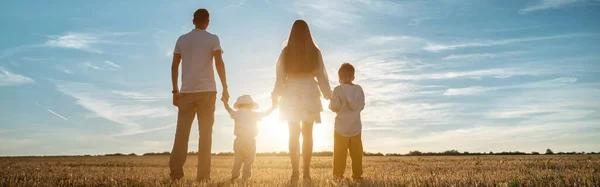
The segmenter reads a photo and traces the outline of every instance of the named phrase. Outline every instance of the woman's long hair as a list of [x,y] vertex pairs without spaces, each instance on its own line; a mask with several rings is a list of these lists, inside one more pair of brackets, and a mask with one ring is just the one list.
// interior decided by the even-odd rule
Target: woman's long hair
[[318,68],[320,51],[314,42],[311,35],[308,25],[305,21],[301,20],[296,20],[293,25],[291,31],[287,44],[282,51],[283,55],[283,63],[285,71],[289,74],[307,74],[313,72]]

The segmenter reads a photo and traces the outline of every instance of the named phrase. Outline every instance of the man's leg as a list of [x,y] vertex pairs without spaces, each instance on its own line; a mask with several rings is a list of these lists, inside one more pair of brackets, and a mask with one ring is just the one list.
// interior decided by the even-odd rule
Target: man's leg
[[346,166],[347,155],[350,141],[349,138],[341,136],[341,135],[336,132],[334,132],[334,144],[333,169],[333,173],[334,177],[343,177],[344,175],[345,170]]
[[201,94],[196,102],[197,108],[197,114],[199,130],[198,155],[198,159],[197,180],[201,181],[210,179],[211,159],[212,133],[213,126],[214,122],[214,116],[216,97],[216,93],[210,93],[206,92]]
[[195,113],[195,105],[190,100],[190,95],[184,94],[180,94],[180,100],[178,106],[178,111],[177,124],[175,138],[173,148],[171,152],[169,164],[171,173],[170,174],[171,178],[176,179],[182,178],[184,175],[183,167],[185,163],[187,157],[189,136],[191,128]]
[[352,162],[352,172],[353,170],[352,178],[357,179],[361,179],[362,174],[363,172],[362,167],[363,147],[362,143],[361,134],[356,135],[350,138],[350,142],[349,149],[350,155]]

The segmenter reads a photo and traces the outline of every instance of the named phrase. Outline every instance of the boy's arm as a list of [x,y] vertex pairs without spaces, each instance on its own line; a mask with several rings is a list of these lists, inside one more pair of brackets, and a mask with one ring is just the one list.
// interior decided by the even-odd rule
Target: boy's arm
[[224,106],[226,110],[230,115],[231,117],[233,109],[231,108],[227,102],[223,101]]
[[364,109],[365,105],[365,95],[363,90],[361,86],[357,86],[359,87],[359,93],[360,95],[358,103],[359,102],[358,110],[361,111]]
[[329,108],[334,112],[338,112],[340,110],[341,104],[341,99],[339,93],[339,91],[336,87],[333,92],[333,95],[330,101],[330,103]]
[[272,107],[265,111],[260,113],[260,117],[262,118],[270,115],[276,108],[276,106],[272,106]]

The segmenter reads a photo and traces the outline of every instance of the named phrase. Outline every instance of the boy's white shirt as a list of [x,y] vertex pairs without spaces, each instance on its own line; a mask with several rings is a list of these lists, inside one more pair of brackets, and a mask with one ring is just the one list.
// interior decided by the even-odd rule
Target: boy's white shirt
[[341,135],[345,137],[350,137],[355,136],[361,133],[362,129],[362,124],[360,114],[364,108],[365,104],[365,98],[364,93],[361,86],[357,85],[343,84],[338,86],[334,89],[332,98],[330,103],[329,108],[336,113],[335,121],[334,126],[336,132]]
[[257,125],[260,120],[268,115],[266,112],[258,112],[251,110],[242,108],[238,110],[233,110],[230,112],[230,116],[234,121],[235,125],[234,130],[234,135],[241,137],[256,137],[258,133],[258,129]]
[[179,37],[174,50],[174,54],[180,54],[182,57],[182,68],[181,81],[182,83],[180,93],[212,92],[217,92],[214,73],[213,52],[215,51],[222,50],[218,36],[205,30],[197,29],[193,29],[193,30]]

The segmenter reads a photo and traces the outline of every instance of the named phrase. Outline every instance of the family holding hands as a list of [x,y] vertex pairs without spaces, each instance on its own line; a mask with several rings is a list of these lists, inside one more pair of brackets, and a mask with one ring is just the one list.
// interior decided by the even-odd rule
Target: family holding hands
[[[348,152],[352,160],[352,179],[361,180],[363,147],[361,137],[362,126],[360,116],[365,104],[364,92],[360,86],[353,83],[355,71],[354,67],[348,63],[342,64],[338,71],[339,85],[331,91],[328,77],[321,53],[313,40],[307,22],[298,19],[293,24],[289,38],[279,57],[276,67],[276,80],[272,95],[272,108],[258,113],[258,105],[249,94],[238,97],[232,108],[228,103],[229,99],[225,69],[219,37],[206,31],[210,21],[208,10],[199,8],[194,14],[193,22],[195,29],[179,37],[175,47],[172,68],[173,104],[178,107],[177,125],[174,144],[170,159],[170,175],[173,180],[184,177],[183,166],[187,157],[189,136],[194,116],[198,119],[199,131],[197,180],[202,181],[210,179],[212,132],[217,92],[213,69],[216,69],[222,84],[223,90],[221,101],[235,123],[234,158],[232,173],[232,180],[241,178],[246,181],[250,180],[256,149],[257,123],[264,117],[270,115],[278,106],[282,119],[289,124],[289,153],[292,167],[291,181],[299,180],[300,175],[299,164],[302,147],[303,172],[302,179],[310,181],[310,166],[313,148],[313,124],[322,122],[320,114],[323,110],[320,97],[330,100],[329,109],[336,113],[335,122],[333,170],[333,177],[338,179],[343,178]],[[178,86],[179,68],[180,63],[182,67],[181,90]],[[302,134],[302,146],[299,145]]]

